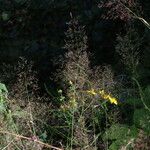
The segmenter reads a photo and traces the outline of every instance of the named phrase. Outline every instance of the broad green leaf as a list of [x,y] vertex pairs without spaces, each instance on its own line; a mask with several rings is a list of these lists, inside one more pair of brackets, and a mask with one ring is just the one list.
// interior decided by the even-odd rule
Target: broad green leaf
[[0,83],[0,93],[1,95],[4,91],[4,93],[8,93],[8,91],[5,85],[5,84]]
[[142,128],[146,133],[150,134],[150,112],[148,110],[144,109],[139,109],[135,110],[133,118],[134,119],[134,123],[138,128]]
[[121,124],[116,124],[112,125],[109,129],[107,129],[103,137],[104,140],[108,140],[112,141],[111,145],[109,146],[109,150],[114,150],[122,148],[120,147],[127,144],[128,142],[129,141],[137,137],[138,133],[138,129],[134,126],[129,126]]

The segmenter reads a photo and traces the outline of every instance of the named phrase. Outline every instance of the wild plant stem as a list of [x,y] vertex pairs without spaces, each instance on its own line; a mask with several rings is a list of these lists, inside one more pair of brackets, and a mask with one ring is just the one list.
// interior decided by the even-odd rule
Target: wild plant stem
[[138,81],[134,76],[133,78],[132,76],[133,82],[134,80],[137,85],[139,91],[140,97],[141,100],[146,110],[147,109],[150,113],[150,108],[148,107],[144,101],[144,97],[143,99],[144,95],[139,82]]
[[[107,107],[105,102],[104,107],[104,109],[106,121],[105,120],[106,128],[107,129],[108,124],[108,120]],[[106,149],[108,150],[108,140],[106,142]],[[107,139],[108,139],[108,136],[106,131],[106,135]]]
[[73,137],[74,133],[73,135],[74,129],[74,111],[73,109],[72,120],[71,133],[71,150],[72,150],[73,142]]
[[137,19],[143,23],[149,30],[150,28],[150,24],[143,18],[139,16],[135,13],[128,7],[126,6],[122,3],[122,4],[128,12],[132,14],[133,16],[133,18]]
[[[32,126],[32,130],[34,135],[36,135],[36,131],[35,130],[33,117],[31,107],[30,99],[27,86],[27,83],[25,82],[25,86],[27,95],[27,98],[29,106],[30,120],[30,122]],[[26,77],[25,76],[25,80],[26,82],[27,81]]]
[[27,137],[13,133],[12,133],[5,131],[0,131],[1,134],[6,134],[11,135],[19,139],[22,139],[35,142],[36,143],[40,144],[48,148],[58,150],[64,150],[59,148],[58,148],[54,146],[50,145],[46,143],[44,143],[38,140],[33,140],[32,138],[28,137]]

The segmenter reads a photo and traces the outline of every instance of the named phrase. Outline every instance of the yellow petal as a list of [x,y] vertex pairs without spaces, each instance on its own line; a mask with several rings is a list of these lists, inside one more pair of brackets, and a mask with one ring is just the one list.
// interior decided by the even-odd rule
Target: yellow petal
[[93,90],[95,89],[90,89],[92,90],[89,90],[86,92],[92,95],[97,95],[97,93]]

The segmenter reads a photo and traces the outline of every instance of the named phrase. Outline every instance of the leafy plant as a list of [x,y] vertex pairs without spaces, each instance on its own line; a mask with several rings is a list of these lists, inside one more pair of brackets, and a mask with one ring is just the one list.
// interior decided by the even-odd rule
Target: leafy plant
[[150,135],[150,112],[148,110],[144,109],[136,109],[134,113],[133,119],[134,121],[135,126],[140,129],[141,129],[146,133]]
[[123,146],[129,144],[127,143],[131,143],[127,146],[132,146],[133,143],[138,134],[138,129],[134,126],[129,127],[129,126],[121,124],[115,124],[113,125],[108,129],[105,131],[104,137],[103,135],[103,140],[110,140],[110,144],[109,149],[110,150],[122,149],[120,148],[123,147]]
[[0,113],[5,113],[6,111],[6,106],[7,108],[6,103],[6,99],[8,92],[7,88],[6,88],[5,84],[0,83]]

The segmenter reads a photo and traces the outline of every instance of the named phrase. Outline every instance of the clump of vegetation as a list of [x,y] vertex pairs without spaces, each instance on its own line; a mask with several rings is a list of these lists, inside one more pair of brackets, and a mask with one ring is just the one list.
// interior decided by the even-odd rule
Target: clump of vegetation
[[[96,150],[100,149],[107,150],[126,150],[131,149],[142,150],[148,150],[150,146],[150,86],[142,86],[141,82],[142,76],[140,71],[143,62],[141,57],[141,47],[143,47],[143,40],[137,30],[134,29],[132,25],[127,25],[123,34],[117,35],[115,49],[115,54],[121,58],[117,61],[122,63],[123,71],[128,79],[129,83],[120,82],[117,78],[118,74],[110,64],[103,64],[94,66],[91,62],[91,54],[88,45],[88,38],[85,26],[81,25],[80,19],[74,17],[70,12],[71,20],[67,23],[68,28],[65,34],[65,46],[64,44],[65,54],[61,58],[57,64],[59,69],[55,74],[55,79],[59,85],[52,89],[47,83],[43,83],[45,86],[44,92],[40,87],[34,63],[22,57],[19,58],[17,65],[14,66],[4,65],[4,72],[0,74],[0,149],[5,150],[21,149],[26,150],[42,150],[46,149],[65,150]],[[105,19],[120,19],[128,22],[132,18],[140,19],[148,28],[149,24],[144,19],[137,16],[134,12],[136,6],[133,1],[125,0],[117,0],[117,1],[102,3],[99,7],[106,7],[110,9]],[[8,17],[4,12],[2,18],[6,21]],[[117,14],[121,12],[121,19]],[[46,40],[41,37],[40,42]]]
[[[38,92],[36,75],[32,70],[32,64],[23,58],[20,58],[16,72],[16,81],[14,85],[11,90],[7,90],[4,84],[1,84],[0,92],[1,98],[1,104],[0,102],[1,110],[0,108],[1,116],[1,131],[0,129],[1,135],[1,148],[5,148],[3,146],[8,144],[7,148],[14,149],[18,148],[23,149],[42,149],[43,147],[43,143],[40,143],[40,136],[44,141],[47,136],[44,127],[47,119],[45,118],[44,120],[44,116],[47,116],[46,112],[47,113],[51,106],[51,104],[44,103],[44,96],[43,98],[38,96]],[[32,142],[35,140],[39,142],[36,143]],[[42,111],[45,110],[44,112]],[[25,135],[23,136],[20,135]]]

